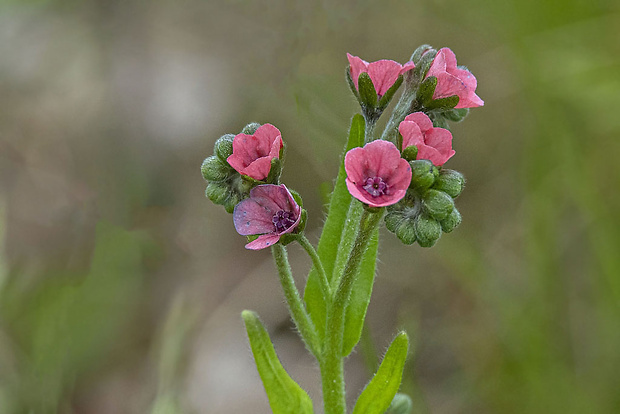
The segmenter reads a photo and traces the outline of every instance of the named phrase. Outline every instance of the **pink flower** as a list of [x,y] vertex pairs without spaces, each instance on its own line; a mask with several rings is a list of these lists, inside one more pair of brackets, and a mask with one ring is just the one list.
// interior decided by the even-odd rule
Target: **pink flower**
[[283,143],[280,131],[274,126],[270,124],[265,124],[261,126],[251,135],[241,133],[235,136],[233,143],[233,153],[227,158],[227,162],[239,173],[250,177],[256,180],[264,180],[268,175],[271,168],[271,161],[275,158],[279,158],[280,151],[283,147]]
[[279,241],[281,235],[293,232],[299,224],[301,217],[301,208],[295,201],[285,185],[264,184],[253,188],[250,192],[250,198],[245,199],[235,206],[233,214],[234,225],[239,235],[261,235],[255,240],[245,245],[246,249],[259,250],[272,245]]
[[359,90],[358,81],[360,74],[364,72],[368,73],[377,94],[380,97],[384,95],[390,87],[392,87],[400,75],[411,69],[415,66],[413,62],[407,62],[404,66],[392,60],[380,60],[375,62],[369,63],[360,58],[347,53],[347,57],[350,65],[350,73],[356,88]]
[[352,196],[364,203],[374,207],[381,207],[395,204],[404,197],[412,177],[411,167],[407,161],[401,157],[400,152],[394,144],[388,141],[378,140],[366,144],[363,148],[359,147],[351,149],[345,156],[345,169],[347,174],[346,183],[348,189]]
[[467,108],[483,106],[485,102],[477,96],[475,92],[477,85],[476,79],[472,73],[465,69],[461,69],[457,67],[457,61],[454,53],[448,48],[442,48],[438,52],[428,72],[427,77],[433,76],[437,78],[437,84],[433,95],[433,99],[438,99],[456,95],[459,97],[459,101],[455,108]]
[[418,150],[417,159],[427,159],[437,166],[441,166],[456,153],[452,148],[452,136],[451,132],[443,128],[433,127],[433,123],[427,115],[422,112],[417,112],[409,115],[399,124],[399,131],[403,138],[402,148],[404,149],[414,144]]

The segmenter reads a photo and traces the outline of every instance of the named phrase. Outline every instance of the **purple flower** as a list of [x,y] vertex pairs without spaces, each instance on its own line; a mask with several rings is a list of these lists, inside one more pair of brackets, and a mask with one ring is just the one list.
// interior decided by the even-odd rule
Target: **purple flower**
[[253,188],[250,192],[250,197],[237,204],[233,213],[234,226],[239,234],[244,236],[255,235],[260,235],[257,239],[249,243],[245,247],[252,250],[259,250],[270,246],[279,241],[281,235],[293,232],[300,223],[301,215],[301,208],[296,202],[285,185],[264,184]]

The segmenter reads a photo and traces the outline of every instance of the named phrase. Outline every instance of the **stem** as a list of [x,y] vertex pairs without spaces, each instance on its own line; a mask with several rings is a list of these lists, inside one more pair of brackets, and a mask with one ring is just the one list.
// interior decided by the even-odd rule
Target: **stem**
[[384,210],[382,207],[379,211],[371,212],[365,209],[361,217],[359,231],[338,287],[334,295],[332,305],[328,308],[327,321],[327,329],[323,353],[320,360],[325,414],[346,414],[346,406],[342,350],[345,312],[354,282],[358,274],[359,266],[368,246],[369,242],[383,215]]
[[399,124],[402,122],[407,115],[420,109],[416,103],[414,107],[412,107],[418,84],[412,85],[407,84],[387,123],[385,128],[382,134],[381,139],[393,142],[394,144],[398,145],[397,138]]
[[366,144],[374,140],[374,132],[376,124],[378,118],[374,118],[365,114],[364,113],[365,125],[365,132],[364,143]]
[[312,260],[314,267],[317,271],[319,275],[319,281],[320,285],[324,298],[326,298],[328,303],[331,298],[332,293],[324,268],[316,250],[303,233],[299,238],[298,236],[298,241],[308,254]]
[[317,332],[305,308],[295,284],[289,262],[287,252],[285,247],[278,243],[271,248],[285,297],[293,320],[302,338],[313,355],[319,356],[320,345]]

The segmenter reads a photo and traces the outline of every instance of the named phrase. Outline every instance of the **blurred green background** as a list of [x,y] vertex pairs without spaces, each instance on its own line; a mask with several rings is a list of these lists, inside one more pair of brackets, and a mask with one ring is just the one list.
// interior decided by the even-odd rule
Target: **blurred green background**
[[[220,134],[237,132],[250,121],[275,123],[282,132],[289,149],[283,180],[302,194],[309,213],[308,236],[316,242],[323,218],[320,188],[334,178],[350,118],[358,108],[344,81],[346,51],[370,61],[386,58],[404,62],[418,45],[449,46],[478,78],[478,93],[487,103],[453,128],[456,157],[449,163],[468,177],[468,188],[457,202],[465,222],[431,249],[403,246],[389,232],[382,233],[379,273],[368,315],[372,341],[381,354],[399,328],[408,329],[416,345],[401,389],[414,397],[415,413],[620,413],[620,138],[620,3],[614,0],[471,1],[338,1],[74,0],[2,1],[0,8],[0,413],[122,414],[127,413],[269,413],[267,401],[257,375],[239,315],[244,308],[256,310],[266,322],[285,367],[316,400],[316,413],[321,413],[318,369],[293,332],[268,252],[246,252],[229,215],[206,199],[199,167]],[[360,350],[347,361],[348,397],[353,400],[370,376]],[[290,247],[291,259],[301,287],[310,262],[297,246]]]

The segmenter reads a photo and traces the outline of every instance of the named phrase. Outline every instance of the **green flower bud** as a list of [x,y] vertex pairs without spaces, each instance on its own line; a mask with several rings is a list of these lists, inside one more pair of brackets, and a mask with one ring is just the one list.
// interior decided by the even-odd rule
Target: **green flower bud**
[[423,45],[418,48],[414,53],[411,58],[415,65],[415,69],[413,71],[414,76],[421,81],[427,74],[433,61],[437,54],[437,51],[428,45]]
[[231,213],[233,213],[235,206],[243,199],[242,195],[239,194],[235,192],[231,192],[228,198],[225,200],[224,205],[226,212]]
[[245,126],[242,130],[241,133],[248,135],[251,135],[255,133],[257,129],[262,125],[258,123],[253,122],[255,123],[250,123]]
[[410,61],[414,62],[415,65],[418,66],[423,55],[425,55],[428,53],[432,53],[434,50],[434,54],[436,54],[437,53],[435,49],[431,46],[427,44],[422,44],[424,45],[419,46],[413,53],[410,59]]
[[221,137],[215,142],[214,149],[214,154],[218,156],[222,161],[226,162],[227,158],[232,154],[233,150],[233,146],[234,134],[226,134]]
[[396,231],[396,234],[400,241],[407,245],[413,244],[416,240],[416,235],[414,226],[415,220],[406,219],[401,222]]
[[462,220],[461,214],[459,212],[455,207],[448,217],[441,221],[440,223],[443,233],[449,233],[459,226]]
[[397,212],[388,212],[384,218],[384,220],[386,227],[390,232],[395,233],[396,233],[398,228],[403,221],[404,219],[401,213]]
[[217,182],[210,182],[206,189],[206,195],[213,203],[218,204],[222,204],[228,199],[229,195],[229,189],[227,185],[223,183]]
[[210,156],[204,160],[201,167],[201,171],[203,176],[205,180],[214,182],[219,181],[225,180],[229,175],[231,171],[231,167],[226,163],[221,160],[216,156]]
[[425,211],[432,217],[437,220],[443,220],[451,213],[454,208],[454,203],[452,198],[447,194],[445,192],[433,189],[429,189],[423,196],[422,201]]
[[442,112],[442,116],[449,120],[453,122],[460,122],[467,116],[469,112],[469,108],[460,108],[458,109],[453,109],[446,111]]
[[418,148],[414,145],[410,145],[402,151],[402,157],[408,161],[412,161],[416,160],[418,152]]
[[432,186],[436,178],[439,174],[438,169],[433,165],[431,161],[427,160],[417,160],[409,162],[412,169],[412,180],[410,186],[412,188],[423,190],[428,188]]
[[456,198],[461,193],[463,189],[465,184],[465,180],[464,176],[460,173],[454,170],[446,169],[442,169],[440,172],[438,177],[433,186],[433,188],[444,192],[451,196],[452,198]]
[[413,406],[410,397],[404,394],[399,393],[395,395],[395,396],[390,406],[385,414],[410,414],[412,410]]
[[439,223],[434,219],[424,214],[422,214],[415,218],[414,225],[415,235],[420,246],[425,247],[430,247],[434,245],[437,241],[441,235],[441,227]]

